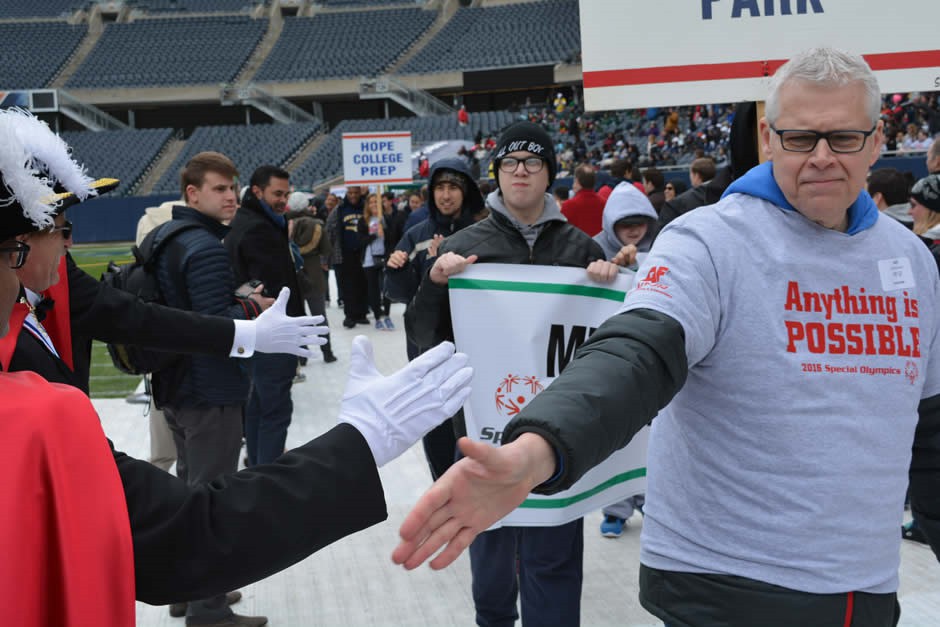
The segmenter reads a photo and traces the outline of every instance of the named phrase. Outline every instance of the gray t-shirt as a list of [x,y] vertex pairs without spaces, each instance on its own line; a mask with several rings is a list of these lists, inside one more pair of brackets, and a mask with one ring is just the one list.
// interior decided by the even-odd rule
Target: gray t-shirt
[[681,572],[732,574],[811,593],[890,592],[897,590],[900,530],[919,400],[940,393],[937,327],[938,272],[925,245],[896,221],[881,215],[872,227],[852,236],[819,226],[795,212],[745,194],[732,194],[714,206],[697,209],[670,223],[637,273],[638,281],[622,309],[649,308],[673,317],[684,327],[689,368],[687,383],[653,422],[649,446],[648,479],[641,561],[650,567]]

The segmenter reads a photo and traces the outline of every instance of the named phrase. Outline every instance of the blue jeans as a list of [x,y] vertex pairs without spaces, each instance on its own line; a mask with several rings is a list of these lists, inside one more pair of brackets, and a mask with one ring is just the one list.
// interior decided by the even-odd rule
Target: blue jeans
[[583,518],[566,524],[552,527],[504,527],[481,533],[470,545],[472,591],[476,612],[476,624],[482,627],[511,627],[519,616],[516,609],[517,597],[521,597],[521,612],[523,626],[574,627],[580,624],[580,604],[583,575]]
[[262,464],[274,461],[284,452],[288,427],[291,421],[293,406],[290,392],[297,366],[297,357],[293,355],[257,353],[250,360],[252,387],[251,393],[245,409],[245,433],[249,465]]

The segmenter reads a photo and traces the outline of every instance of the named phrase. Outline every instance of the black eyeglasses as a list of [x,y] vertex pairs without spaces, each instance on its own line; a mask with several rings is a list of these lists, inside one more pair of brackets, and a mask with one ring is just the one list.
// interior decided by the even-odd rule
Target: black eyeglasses
[[832,152],[842,154],[859,153],[864,147],[868,137],[874,133],[876,126],[867,131],[857,130],[840,130],[830,131],[825,133],[811,130],[778,129],[771,125],[770,127],[780,138],[783,149],[792,152],[808,153],[814,151],[820,139],[825,139]]
[[72,223],[66,220],[62,226],[55,226],[49,229],[49,232],[61,232],[63,239],[68,240],[72,237],[73,227]]
[[675,188],[671,185],[666,185],[665,188],[667,190],[674,190]]
[[30,249],[29,245],[24,242],[14,241],[7,245],[0,245],[0,254],[6,258],[11,269],[18,269],[22,267],[26,261]]
[[506,173],[514,173],[521,162],[524,166],[524,169],[530,174],[535,174],[541,171],[545,165],[545,161],[538,157],[530,157],[523,159],[519,159],[512,157],[504,157],[499,164],[499,169]]

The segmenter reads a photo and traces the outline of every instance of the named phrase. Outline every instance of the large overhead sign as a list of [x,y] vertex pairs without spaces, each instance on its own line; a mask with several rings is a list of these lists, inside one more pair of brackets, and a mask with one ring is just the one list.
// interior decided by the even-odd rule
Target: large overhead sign
[[[863,55],[876,73],[883,92],[940,91],[940,45],[935,26],[940,23],[940,0],[713,0],[664,0],[626,3],[622,0],[580,0],[583,81],[587,110],[599,110],[765,100],[770,75],[796,52],[823,44]],[[900,19],[907,27],[893,27]]]
[[342,134],[342,142],[345,185],[385,184],[394,183],[412,183],[411,132],[350,132]]

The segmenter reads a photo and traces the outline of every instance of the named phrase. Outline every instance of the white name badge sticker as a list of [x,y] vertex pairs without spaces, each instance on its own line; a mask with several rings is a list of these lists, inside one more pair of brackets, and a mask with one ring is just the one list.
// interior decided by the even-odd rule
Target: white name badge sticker
[[915,284],[910,261],[907,257],[896,258],[877,261],[883,290],[888,291],[913,288]]

